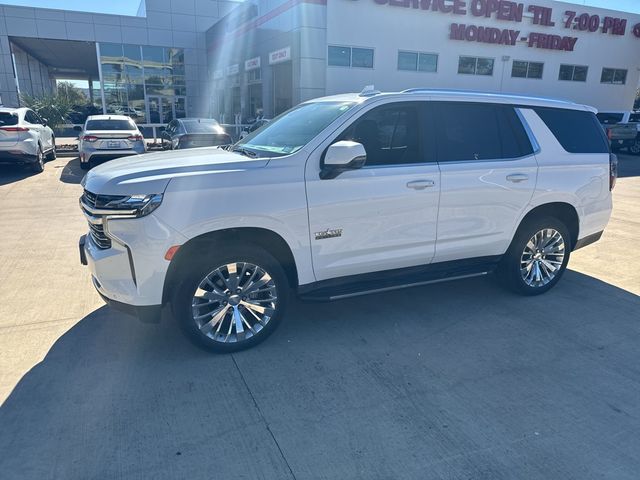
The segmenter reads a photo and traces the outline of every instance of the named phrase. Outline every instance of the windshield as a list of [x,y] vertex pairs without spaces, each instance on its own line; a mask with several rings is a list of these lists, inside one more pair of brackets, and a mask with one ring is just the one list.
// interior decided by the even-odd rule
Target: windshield
[[90,131],[95,130],[136,130],[137,128],[134,122],[130,120],[108,119],[103,120],[89,120],[86,126],[86,130]]
[[235,146],[265,156],[282,156],[294,153],[302,148],[331,123],[353,106],[356,102],[318,102],[302,104],[284,113],[238,142]]

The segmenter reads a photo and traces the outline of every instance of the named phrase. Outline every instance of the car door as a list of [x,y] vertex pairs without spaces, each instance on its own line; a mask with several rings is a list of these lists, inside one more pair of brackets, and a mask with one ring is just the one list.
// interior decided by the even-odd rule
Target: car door
[[[369,107],[336,136],[330,139],[312,154],[308,161],[305,174],[306,181],[313,269],[317,280],[427,264],[431,261],[435,251],[436,229],[440,182],[438,165],[429,155],[421,102],[396,102],[389,104]],[[323,155],[329,145],[340,140],[352,140],[363,144],[367,154],[366,164],[361,169],[344,172],[335,178],[322,180],[319,175]]]
[[35,132],[40,141],[42,148],[44,152],[48,151],[51,147],[51,140],[50,135],[47,134],[46,128],[35,112],[27,109],[24,119],[28,126],[31,131]]
[[450,102],[435,102],[429,106],[438,122],[436,129],[436,143],[437,157],[441,173],[441,190],[437,240],[434,262],[501,255],[506,251],[518,222],[531,199],[536,185],[538,170],[535,154],[537,148],[534,137],[530,136],[517,109],[510,105],[497,105],[485,103]]
[[53,132],[51,128],[47,125],[45,120],[38,114],[34,112],[36,118],[38,123],[42,127],[41,134],[43,137],[43,142],[46,142],[47,147],[46,148],[47,150],[53,148],[54,144],[53,136]]

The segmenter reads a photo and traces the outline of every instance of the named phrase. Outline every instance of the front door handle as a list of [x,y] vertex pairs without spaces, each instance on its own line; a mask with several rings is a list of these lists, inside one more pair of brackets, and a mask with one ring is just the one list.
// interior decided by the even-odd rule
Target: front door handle
[[518,173],[516,174],[511,174],[506,177],[507,180],[514,183],[518,183],[526,181],[530,178],[527,174],[522,174]]
[[406,184],[407,188],[409,188],[417,190],[422,190],[435,186],[435,182],[432,180],[418,180],[414,181],[411,181]]

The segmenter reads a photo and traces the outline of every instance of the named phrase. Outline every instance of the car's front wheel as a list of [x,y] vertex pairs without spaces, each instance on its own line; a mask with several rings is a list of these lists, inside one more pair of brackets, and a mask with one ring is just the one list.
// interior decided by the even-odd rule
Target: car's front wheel
[[173,298],[173,308],[174,314],[190,338],[198,344],[212,351],[222,353],[235,351],[251,347],[261,342],[276,329],[288,304],[289,286],[285,272],[279,262],[267,252],[257,246],[248,245],[217,249],[213,253],[193,256],[185,263],[183,279]]
[[536,295],[544,293],[553,287],[560,279],[566,269],[572,247],[569,232],[564,223],[552,216],[528,221],[520,227],[514,238],[499,267],[498,273],[503,283],[512,290],[523,295]]

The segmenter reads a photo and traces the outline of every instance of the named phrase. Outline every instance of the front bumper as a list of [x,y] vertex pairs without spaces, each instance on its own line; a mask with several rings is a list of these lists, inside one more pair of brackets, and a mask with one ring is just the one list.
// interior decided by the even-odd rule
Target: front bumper
[[[128,305],[135,310],[143,310],[147,307],[157,307],[162,304],[164,282],[169,264],[163,257],[170,246],[182,244],[187,240],[152,214],[144,217],[132,219],[97,219],[102,222],[105,232],[111,240],[111,248],[101,248],[89,233],[80,238],[80,261],[89,268],[94,285],[98,292],[112,303]],[[93,217],[87,220],[95,222],[97,218]]]

